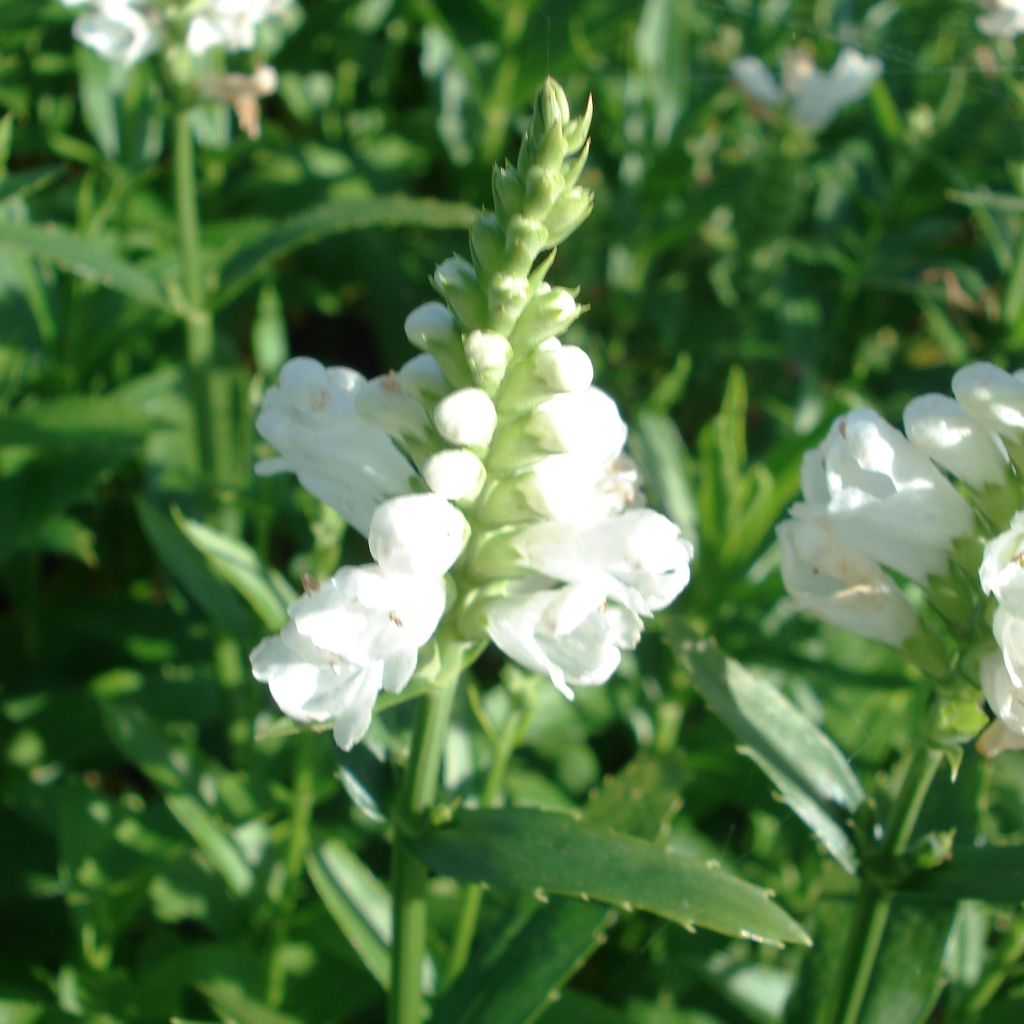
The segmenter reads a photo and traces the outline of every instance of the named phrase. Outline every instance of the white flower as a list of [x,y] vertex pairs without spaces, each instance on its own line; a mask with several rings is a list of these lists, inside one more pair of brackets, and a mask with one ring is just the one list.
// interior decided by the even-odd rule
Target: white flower
[[127,67],[135,64],[157,51],[163,40],[163,18],[146,0],[61,0],[66,7],[88,7],[87,11],[76,17],[72,29],[73,36],[82,45],[93,50],[106,60]]
[[973,489],[980,490],[988,485],[1005,482],[1008,472],[1008,462],[1005,450],[995,436],[972,417],[951,397],[938,394],[926,394],[915,398],[905,407],[903,418],[907,438],[940,465]]
[[454,317],[445,305],[439,302],[433,301],[421,305],[412,310],[405,319],[404,328],[407,337],[411,344],[422,349],[427,348],[430,343],[441,344],[451,343],[457,336]]
[[220,75],[209,75],[196,81],[196,88],[201,96],[224,103],[230,103],[238,121],[238,126],[251,139],[258,139],[262,133],[262,113],[259,101],[277,93],[277,69],[268,64],[262,64],[247,76],[233,70]]
[[393,371],[369,380],[356,396],[356,410],[362,418],[397,439],[421,439],[426,437],[430,424],[427,407],[434,404],[440,396],[449,390],[449,385],[434,357],[426,353],[420,353],[405,363],[397,372]]
[[637,509],[581,527],[557,523],[544,523],[528,526],[514,536],[513,544],[522,565],[554,580],[587,586],[593,593],[618,602],[641,616],[649,616],[671,603],[689,582],[693,545],[681,537],[678,527],[663,515],[648,509]]
[[526,668],[547,675],[560,692],[572,700],[572,685],[600,685],[607,681],[620,664],[622,650],[633,650],[643,633],[639,617],[629,609],[609,604],[590,585],[568,585],[556,588],[526,589],[495,601],[488,607],[488,633],[497,646],[507,655]]
[[256,46],[258,28],[265,20],[285,13],[292,5],[292,0],[207,0],[199,6],[190,23],[185,43],[188,50],[198,56],[212,49],[221,48],[230,52],[252,51]]
[[599,388],[589,387],[585,390],[558,394],[541,403],[527,421],[527,430],[546,452],[565,453],[603,465],[614,459],[621,453],[627,437],[627,428],[613,399]]
[[781,88],[776,82],[764,62],[754,56],[744,56],[731,62],[730,69],[738,86],[755,100],[767,106],[780,107],[787,101],[790,114],[795,121],[812,131],[820,131],[830,123],[841,108],[862,98],[883,71],[883,64],[876,56],[867,57],[853,48],[846,47],[840,53],[830,72],[821,71],[810,56],[801,50],[788,50],[783,59]]
[[976,18],[976,27],[983,33],[991,37],[1011,39],[1024,32],[1024,0],[983,0],[983,4],[988,10]]
[[1024,618],[1002,607],[998,607],[992,619],[992,634],[995,638],[1003,657],[1003,663],[1006,667],[1006,673],[1014,687],[1019,690],[1024,690]]
[[593,382],[594,370],[591,360],[583,350],[573,345],[564,345],[556,338],[550,338],[540,344],[535,360],[536,372],[541,381],[553,392],[579,392],[589,388]]
[[981,661],[980,672],[982,687],[986,700],[1002,727],[994,731],[991,725],[979,740],[979,750],[987,756],[993,756],[1005,749],[1024,749],[1024,692],[1013,683],[1005,668],[1003,661],[997,654],[989,654]]
[[480,459],[472,452],[467,449],[445,449],[430,456],[423,467],[423,475],[431,491],[450,501],[470,500],[478,495],[485,481],[487,471]]
[[278,457],[259,462],[254,469],[259,476],[292,471],[306,489],[316,497],[335,508],[358,531],[366,536],[375,507],[386,499],[411,490],[416,473],[384,431],[366,423],[357,413],[355,401],[367,382],[357,371],[342,367],[326,369],[314,359],[299,357],[289,360],[281,370],[279,386],[268,388],[255,424],[258,432],[280,452]]
[[369,549],[376,562],[388,573],[440,579],[456,561],[469,536],[469,525],[461,512],[438,494],[428,493],[402,495],[383,502],[374,512],[368,535]]
[[952,380],[952,391],[958,402],[974,419],[1008,440],[1019,442],[1024,438],[1024,381],[1017,377],[989,363],[979,362],[963,367],[954,374]]
[[918,626],[916,614],[894,581],[870,558],[837,538],[824,522],[790,519],[777,527],[781,558],[781,572],[791,606],[832,625],[900,649],[916,631]]
[[445,609],[446,594],[443,580],[389,574],[376,565],[344,567],[312,593],[300,598],[289,610],[291,620],[280,634],[263,640],[250,655],[254,677],[268,683],[273,697],[284,713],[302,722],[334,721],[334,735],[338,745],[347,751],[362,738],[369,726],[373,706],[380,689],[400,693],[414,673],[419,650],[432,636]]
[[490,442],[497,424],[497,412],[493,402],[486,392],[478,388],[462,388],[447,395],[438,403],[434,411],[434,422],[439,434],[451,444],[462,447],[486,447]]
[[995,596],[1001,607],[1015,615],[1024,616],[1024,512],[1017,512],[1011,521],[1009,528],[986,542],[979,572],[983,592]]
[[800,472],[804,501],[792,506],[792,517],[820,521],[825,517],[835,537],[876,561],[924,585],[931,575],[945,572],[953,541],[973,530],[974,518],[968,506],[929,458],[873,411],[857,410],[837,418],[823,443],[805,454]]

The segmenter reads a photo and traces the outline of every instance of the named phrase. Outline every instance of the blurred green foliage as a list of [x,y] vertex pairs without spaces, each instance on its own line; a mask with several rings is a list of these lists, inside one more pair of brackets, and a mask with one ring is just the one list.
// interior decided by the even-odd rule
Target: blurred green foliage
[[[263,140],[254,144],[208,110],[199,160],[205,278],[217,304],[215,364],[207,381],[218,424],[212,475],[197,460],[198,417],[182,340],[183,293],[170,181],[171,102],[151,64],[118,74],[70,42],[70,13],[58,4],[0,0],[0,717],[3,724],[0,784],[0,1020],[14,1024],[187,1020],[274,1024],[380,1020],[390,960],[385,815],[406,740],[408,705],[385,712],[366,746],[341,759],[330,738],[282,726],[243,653],[279,621],[304,572],[325,576],[361,543],[287,478],[253,479],[252,411],[262,388],[291,353],[380,373],[408,358],[401,320],[430,293],[425,279],[487,200],[491,165],[508,154],[543,75],[557,74],[575,103],[594,92],[593,217],[557,257],[555,279],[580,286],[590,312],[572,331],[627,414],[651,496],[698,544],[693,584],[612,684],[571,704],[512,677],[496,686],[497,659],[483,659],[462,695],[444,766],[447,791],[466,801],[479,795],[497,736],[525,699],[529,718],[508,777],[511,802],[545,809],[579,806],[605,776],[683,762],[649,789],[645,816],[672,822],[667,844],[772,889],[817,943],[781,951],[596,906],[491,890],[471,971],[438,1007],[438,1019],[504,1021],[753,1024],[831,1020],[858,888],[879,878],[900,886],[859,1021],[1017,1022],[1023,1009],[1020,847],[1024,840],[1024,767],[1014,753],[986,765],[968,752],[954,786],[943,769],[910,847],[920,871],[894,879],[877,842],[925,704],[924,677],[891,654],[786,614],[772,546],[774,524],[798,491],[800,454],[839,408],[868,401],[892,416],[910,394],[945,388],[952,368],[979,356],[1012,366],[1024,344],[1024,155],[1016,128],[1024,103],[1016,48],[977,35],[973,3],[719,0],[440,3],[433,0],[307,0],[304,22],[276,56],[281,92],[265,105]],[[730,84],[728,60],[752,52],[773,65],[792,42],[807,42],[825,63],[847,42],[886,61],[884,80],[817,138],[759,112]],[[455,909],[455,884],[436,880],[433,953],[440,964]],[[971,855],[942,869],[944,837]]]

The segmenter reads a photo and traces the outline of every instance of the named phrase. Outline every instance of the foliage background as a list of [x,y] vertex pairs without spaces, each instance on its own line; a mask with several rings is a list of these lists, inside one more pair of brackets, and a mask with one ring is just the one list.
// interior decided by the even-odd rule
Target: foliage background
[[[195,370],[187,365],[169,160],[170,106],[150,65],[119,77],[69,39],[69,13],[56,3],[0,6],[0,370],[1,849],[0,1018],[5,1021],[378,1021],[386,972],[386,845],[376,816],[395,780],[368,752],[349,758],[346,790],[330,737],[281,729],[266,693],[249,678],[243,654],[272,627],[304,571],[324,576],[362,543],[286,478],[253,479],[252,412],[262,389],[290,353],[382,373],[410,356],[401,325],[407,310],[430,297],[426,274],[447,253],[465,250],[464,229],[489,197],[490,167],[511,149],[541,77],[556,74],[576,105],[592,90],[597,111],[587,184],[598,192],[595,214],[558,255],[553,280],[580,285],[591,312],[572,331],[628,417],[653,499],[700,542],[693,584],[613,684],[570,705],[540,690],[507,781],[513,801],[565,808],[641,753],[682,752],[682,807],[667,841],[769,887],[818,940],[814,952],[771,950],[626,914],[593,930],[609,937],[556,1003],[531,1005],[543,1020],[694,1024],[818,1020],[859,883],[829,859],[815,835],[698,693],[679,638],[708,637],[837,741],[870,796],[848,832],[863,855],[918,726],[928,684],[896,656],[785,614],[772,543],[774,523],[797,494],[800,455],[840,409],[868,401],[896,420],[908,396],[947,388],[951,370],[976,357],[1015,367],[1024,337],[1024,191],[1018,51],[977,34],[973,3],[697,0],[473,3],[307,0],[305,21],[277,54],[281,94],[266,105],[263,141],[252,144],[207,110],[199,169],[206,271],[218,298],[215,367],[203,376],[216,414],[211,473],[199,466]],[[859,1020],[1016,1021],[1024,1007],[1024,929],[1013,908],[1024,892],[1019,860],[927,902],[902,902],[887,935],[887,958]],[[807,42],[824,64],[847,42],[886,61],[885,80],[815,139],[753,109],[729,82],[728,59],[753,52],[773,65],[793,42]],[[968,849],[1024,842],[1024,771],[1018,754],[982,766],[969,751],[954,788],[945,774],[924,812],[919,868],[950,828]],[[472,800],[492,756],[473,715],[503,722],[511,702],[485,658],[461,705],[445,771],[449,788]],[[487,901],[482,949],[531,901],[498,893]],[[387,711],[380,740],[400,750],[409,708]],[[437,883],[438,953],[455,900],[451,883]]]

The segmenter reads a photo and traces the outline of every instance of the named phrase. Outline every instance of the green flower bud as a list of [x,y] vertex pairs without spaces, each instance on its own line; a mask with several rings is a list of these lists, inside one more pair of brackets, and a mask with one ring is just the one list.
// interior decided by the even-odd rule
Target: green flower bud
[[587,104],[583,114],[577,118],[570,121],[563,129],[564,139],[570,153],[575,152],[583,147],[589,135],[593,114],[593,96],[588,96]]
[[512,269],[525,273],[529,271],[540,251],[549,246],[549,235],[547,227],[540,221],[517,214],[509,219],[507,235],[507,256],[511,261]]
[[493,213],[485,212],[479,216],[470,229],[469,235],[471,252],[474,264],[481,278],[487,278],[505,268],[507,260],[506,251],[506,234],[499,220]]
[[561,172],[539,165],[531,167],[525,178],[526,185],[523,211],[526,216],[542,220],[546,217],[554,204],[562,193],[564,186]]
[[492,395],[504,379],[512,357],[512,347],[503,335],[489,331],[473,331],[466,338],[464,344],[466,357],[476,385]]
[[492,178],[492,191],[496,212],[500,220],[507,222],[511,216],[522,210],[525,196],[525,190],[521,179],[516,169],[506,162],[505,166],[501,167],[495,166]]
[[561,194],[544,221],[549,239],[549,244],[556,245],[575,231],[589,215],[593,208],[594,196],[591,190],[577,186]]
[[526,306],[530,296],[530,284],[528,278],[510,274],[500,273],[492,278],[488,292],[489,322],[499,333],[507,333],[513,326]]
[[575,186],[578,182],[586,165],[589,156],[590,148],[590,139],[586,140],[579,153],[570,163],[566,165],[563,171],[564,186],[566,190],[570,189]]
[[443,261],[435,270],[432,280],[433,285],[443,297],[459,321],[465,328],[470,329],[486,323],[488,314],[486,298],[479,284],[473,266],[462,257],[454,256]]
[[548,130],[555,126],[561,127],[571,123],[571,113],[566,95],[560,84],[553,78],[549,76],[545,80],[540,90],[538,107],[543,129]]
[[541,284],[523,311],[509,337],[514,351],[518,353],[529,352],[547,338],[561,334],[583,313],[583,307],[578,305],[572,293],[563,288],[552,288],[546,284]]

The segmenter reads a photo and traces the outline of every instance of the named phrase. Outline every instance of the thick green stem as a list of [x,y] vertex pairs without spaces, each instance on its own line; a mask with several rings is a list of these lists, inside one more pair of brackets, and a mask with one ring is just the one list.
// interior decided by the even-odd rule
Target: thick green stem
[[[483,891],[481,885],[467,884],[463,891],[457,920],[441,984],[442,988],[447,987],[458,977],[466,966],[475,936],[482,902]],[[492,759],[480,798],[481,807],[491,807],[496,805],[502,797],[508,766],[512,756],[522,737],[529,713],[526,708],[517,708],[511,712],[495,745]]]
[[436,798],[442,756],[455,693],[466,650],[464,645],[450,638],[441,640],[442,665],[435,687],[419,703],[408,768],[397,814],[392,864],[393,892],[393,931],[392,980],[388,1017],[389,1024],[420,1024],[424,1010],[421,983],[427,931],[427,869],[409,850],[403,833],[406,828],[429,811]]
[[[833,1020],[838,1024],[857,1024],[870,988],[870,983],[881,948],[892,904],[892,891],[875,879],[866,879],[862,884],[846,949]],[[912,835],[942,756],[940,752],[926,744],[917,751],[908,767],[888,820],[881,855],[884,860],[892,860],[904,853]]]

